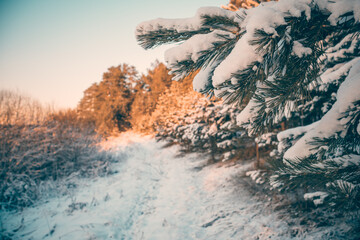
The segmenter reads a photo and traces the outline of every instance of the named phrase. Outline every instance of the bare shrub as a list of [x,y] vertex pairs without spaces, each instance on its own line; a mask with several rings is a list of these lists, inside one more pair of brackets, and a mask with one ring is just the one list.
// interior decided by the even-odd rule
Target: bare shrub
[[[28,111],[33,108],[23,109],[12,106],[7,109],[21,109],[22,113],[18,114],[9,111],[9,118],[3,118],[6,120],[0,123],[0,208],[19,208],[28,206],[38,199],[44,190],[40,190],[39,186],[43,186],[45,181],[54,181],[67,178],[71,176],[87,177],[94,176],[102,176],[112,172],[108,164],[116,160],[112,155],[101,150],[98,144],[101,139],[95,132],[94,127],[85,120],[79,120],[76,110],[66,110],[55,112],[49,112],[40,118],[20,118],[11,116],[29,116]],[[45,111],[38,111],[44,113]]]

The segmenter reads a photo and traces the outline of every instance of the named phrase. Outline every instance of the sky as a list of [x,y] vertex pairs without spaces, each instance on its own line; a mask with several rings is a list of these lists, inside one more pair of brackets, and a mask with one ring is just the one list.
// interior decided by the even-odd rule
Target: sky
[[102,75],[110,67],[125,63],[135,66],[140,73],[145,73],[157,59],[163,61],[163,53],[170,46],[164,46],[151,50],[144,50],[137,44],[134,33],[137,25],[141,22],[157,18],[185,18],[194,16],[198,7],[211,6],[220,6],[229,2],[225,0],[182,0],[178,1],[160,0],[67,0],[0,0],[0,89],[17,90],[47,104],[52,104],[59,108],[75,107],[83,95],[83,91],[93,83],[101,81]]

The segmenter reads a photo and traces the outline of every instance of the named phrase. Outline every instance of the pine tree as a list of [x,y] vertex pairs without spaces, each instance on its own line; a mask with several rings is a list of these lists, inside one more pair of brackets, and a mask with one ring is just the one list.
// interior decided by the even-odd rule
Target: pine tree
[[222,6],[222,8],[232,11],[237,11],[241,8],[243,8],[247,9],[259,6],[260,3],[263,2],[267,2],[271,0],[230,0],[230,1],[226,6]]
[[[274,186],[282,186],[286,183],[297,187],[306,185],[311,190],[324,189],[333,194],[332,199],[344,199],[334,192],[351,192],[350,196],[358,197],[360,175],[356,167],[347,168],[353,163],[359,167],[360,147],[359,143],[360,133],[358,104],[360,100],[360,65],[359,56],[360,2],[351,0],[335,1],[284,1],[264,3],[253,9],[243,9],[233,12],[218,8],[201,8],[194,18],[183,20],[154,20],[142,23],[137,28],[137,38],[141,46],[147,49],[166,43],[180,42],[181,44],[168,50],[164,55],[177,80],[199,70],[193,82],[194,89],[202,93],[224,98],[225,103],[245,106],[237,118],[237,123],[247,129],[249,135],[258,136],[278,128],[286,118],[287,131],[278,134],[281,161],[277,173],[271,178]],[[307,182],[304,176],[318,173],[320,177]],[[338,173],[327,176],[333,170]]]
[[169,73],[169,71],[163,63],[157,62],[153,65],[153,69],[148,71],[147,75],[142,76],[139,83],[137,84],[137,88],[133,103],[132,102],[130,115],[131,117],[131,123],[133,130],[141,131],[145,131],[147,132],[151,131],[151,125],[149,119],[157,104],[159,96],[170,86],[172,77]]
[[[151,114],[150,122],[159,139],[163,139],[180,144],[185,152],[201,152],[208,153],[212,162],[231,160],[236,155],[240,156],[244,159],[248,159],[254,157],[254,141],[250,138],[244,137],[244,130],[236,125],[236,116],[239,110],[233,106],[224,106],[220,100],[215,98],[209,99],[192,90],[192,75],[179,82],[173,82],[170,88],[160,95],[155,111]],[[247,149],[250,145],[251,149]]]
[[117,131],[122,131],[130,127],[130,118],[129,114],[136,89],[136,85],[138,84],[139,80],[136,69],[132,66],[123,64],[116,67],[109,68],[107,72],[103,74],[103,80],[99,83],[95,83],[85,90],[84,95],[78,106],[78,110],[81,117],[85,119],[89,119],[94,122],[97,130],[102,135],[107,136]]

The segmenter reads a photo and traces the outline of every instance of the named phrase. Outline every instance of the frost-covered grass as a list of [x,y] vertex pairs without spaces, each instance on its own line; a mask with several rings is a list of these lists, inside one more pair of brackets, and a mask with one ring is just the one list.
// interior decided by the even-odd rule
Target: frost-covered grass
[[62,187],[57,192],[65,192],[66,188],[72,186],[66,181],[69,177],[80,176],[88,177],[105,175],[112,171],[108,168],[110,162],[115,160],[112,155],[102,150],[97,144],[100,139],[88,128],[81,128],[78,126],[67,123],[56,121],[49,121],[36,125],[14,125],[0,126],[0,209],[17,209],[32,205],[37,200],[43,195],[47,195],[53,188]]

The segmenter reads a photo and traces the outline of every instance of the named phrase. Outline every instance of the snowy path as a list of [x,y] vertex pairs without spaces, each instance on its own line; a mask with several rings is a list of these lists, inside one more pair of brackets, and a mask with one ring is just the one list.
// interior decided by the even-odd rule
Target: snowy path
[[203,169],[195,168],[203,165],[204,161],[192,154],[182,158],[176,158],[177,147],[162,148],[162,144],[148,138],[126,135],[122,137],[112,141],[109,147],[116,149],[118,157],[124,159],[113,167],[119,172],[111,176],[89,180],[79,180],[78,187],[66,196],[48,199],[45,203],[35,207],[26,209],[22,214],[2,214],[3,227],[8,230],[18,229],[15,233],[14,239],[160,239],[168,240],[181,239],[270,239],[290,239],[286,234],[286,224],[277,220],[273,214],[265,213],[260,203],[256,202],[245,192],[234,184],[236,175],[242,171],[242,167],[222,167],[210,166]]

